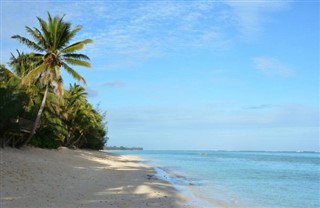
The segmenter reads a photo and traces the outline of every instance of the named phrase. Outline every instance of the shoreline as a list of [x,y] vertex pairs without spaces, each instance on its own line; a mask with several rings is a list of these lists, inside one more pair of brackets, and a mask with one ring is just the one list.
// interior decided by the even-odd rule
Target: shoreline
[[125,155],[141,157],[143,160],[139,161],[152,167],[156,171],[155,177],[166,182],[170,184],[180,193],[188,199],[187,204],[193,207],[201,208],[214,207],[218,208],[219,207],[232,207],[236,208],[241,207],[253,207],[246,204],[240,203],[236,198],[232,198],[228,199],[226,194],[225,196],[221,195],[220,190],[215,190],[214,195],[208,195],[207,190],[202,188],[204,184],[201,182],[194,181],[197,180],[203,180],[199,178],[190,178],[185,174],[187,173],[179,172],[178,173],[174,170],[165,166],[160,165],[151,160],[153,158],[146,158],[141,155],[131,155],[130,152],[121,151],[119,152],[115,151],[111,154]]
[[65,148],[60,148],[57,150],[51,150],[28,147],[20,150],[10,148],[0,149],[0,187],[1,191],[0,200],[0,207],[124,207],[136,208],[153,207],[196,208],[188,203],[188,198],[185,196],[170,183],[157,177],[155,169],[151,166],[140,162],[144,159],[134,156],[112,154],[104,151],[84,150],[72,150]]

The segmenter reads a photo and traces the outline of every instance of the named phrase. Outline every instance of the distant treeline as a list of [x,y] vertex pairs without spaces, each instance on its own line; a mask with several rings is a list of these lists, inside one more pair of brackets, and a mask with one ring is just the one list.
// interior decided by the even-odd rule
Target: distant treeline
[[143,148],[141,147],[131,147],[117,146],[106,146],[105,149],[108,150],[143,150]]

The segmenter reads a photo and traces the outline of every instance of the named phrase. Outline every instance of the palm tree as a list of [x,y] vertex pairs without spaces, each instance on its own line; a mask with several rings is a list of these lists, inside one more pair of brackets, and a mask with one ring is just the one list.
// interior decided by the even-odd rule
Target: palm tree
[[[70,87],[64,97],[64,104],[62,107],[62,111],[60,115],[66,126],[68,130],[68,133],[64,141],[65,145],[68,146],[71,142],[75,132],[78,129],[79,125],[79,120],[83,115],[82,111],[83,107],[87,102],[86,97],[87,97],[87,93],[86,93],[84,88],[79,85],[73,84],[75,85],[70,85]],[[88,115],[84,115],[88,117],[90,116]]]
[[31,36],[33,40],[17,35],[12,36],[12,38],[17,39],[23,44],[37,52],[31,55],[37,60],[30,71],[22,78],[22,84],[30,84],[35,79],[40,79],[44,85],[44,94],[42,100],[35,122],[33,129],[28,138],[25,142],[24,145],[28,144],[35,133],[40,121],[41,115],[45,106],[49,88],[53,87],[58,95],[63,95],[63,80],[61,76],[61,66],[77,80],[85,83],[84,78],[77,73],[70,65],[75,65],[87,67],[90,67],[89,57],[83,54],[76,53],[83,48],[85,44],[93,42],[91,39],[86,39],[69,45],[71,40],[82,27],[77,26],[71,30],[71,23],[63,21],[64,16],[62,17],[55,16],[53,19],[48,12],[48,22],[47,22],[37,16],[40,25],[40,29],[35,27],[31,28],[26,26],[27,31]]

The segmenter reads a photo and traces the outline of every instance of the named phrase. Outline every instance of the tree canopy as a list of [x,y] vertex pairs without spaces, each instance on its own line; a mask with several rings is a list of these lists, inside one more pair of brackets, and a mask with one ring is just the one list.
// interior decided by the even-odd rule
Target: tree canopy
[[0,138],[3,145],[9,145],[17,147],[28,144],[40,147],[53,148],[61,146],[98,149],[102,149],[107,140],[106,133],[105,113],[95,108],[88,102],[86,89],[78,84],[71,84],[67,90],[64,90],[61,69],[65,70],[70,74],[78,81],[85,83],[85,79],[72,67],[77,66],[90,67],[89,57],[78,52],[87,44],[92,42],[91,38],[73,43],[70,43],[75,36],[80,30],[81,26],[71,27],[71,23],[64,21],[64,16],[60,17],[58,16],[52,17],[49,12],[47,22],[41,18],[37,17],[40,26],[39,28],[26,26],[26,29],[31,38],[23,37],[19,35],[12,36],[33,51],[28,53],[17,51],[17,55],[12,55],[7,67],[1,63],[0,68]]

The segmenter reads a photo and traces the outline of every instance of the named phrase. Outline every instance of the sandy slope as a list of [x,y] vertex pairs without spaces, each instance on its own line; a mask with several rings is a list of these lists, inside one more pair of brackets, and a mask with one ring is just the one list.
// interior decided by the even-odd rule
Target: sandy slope
[[0,207],[99,207],[132,208],[155,207],[173,208],[178,207],[191,207],[184,204],[186,200],[169,184],[159,180],[154,177],[149,177],[155,173],[152,168],[138,162],[140,158],[132,156],[119,156],[96,151],[72,150],[64,148],[57,150],[47,150],[35,148],[27,148],[20,150],[8,148],[0,150]]

